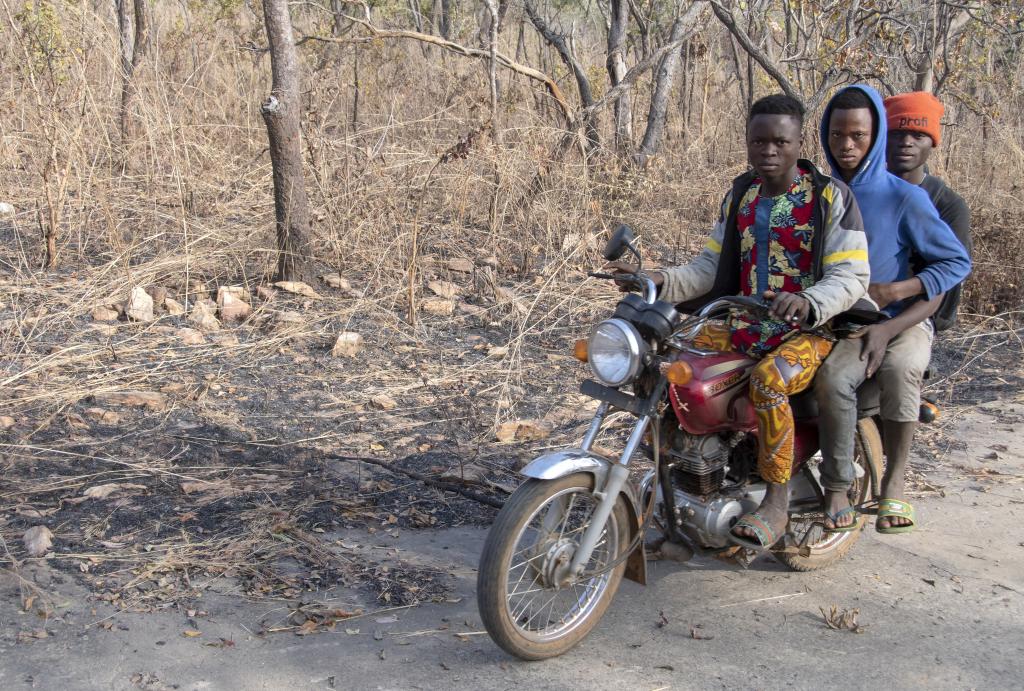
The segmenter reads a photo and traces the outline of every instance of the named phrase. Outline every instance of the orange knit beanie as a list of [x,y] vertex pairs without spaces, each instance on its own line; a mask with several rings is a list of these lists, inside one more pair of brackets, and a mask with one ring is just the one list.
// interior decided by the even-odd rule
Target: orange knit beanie
[[903,130],[921,132],[930,136],[935,147],[940,144],[940,120],[944,112],[944,106],[934,95],[928,92],[917,91],[892,96],[884,100],[887,117],[888,131]]

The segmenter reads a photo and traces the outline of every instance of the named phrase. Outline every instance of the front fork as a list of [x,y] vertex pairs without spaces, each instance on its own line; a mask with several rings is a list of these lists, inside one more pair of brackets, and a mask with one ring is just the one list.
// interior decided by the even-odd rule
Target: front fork
[[[653,415],[649,413],[640,416],[617,463],[611,466],[602,487],[595,487],[594,495],[599,501],[587,528],[583,534],[570,566],[569,575],[570,579],[578,578],[583,572],[585,566],[589,561],[622,490],[629,477],[628,465],[632,456],[640,446]],[[610,407],[607,402],[602,402],[598,409],[584,438],[582,445],[583,450],[589,451],[598,434]]]

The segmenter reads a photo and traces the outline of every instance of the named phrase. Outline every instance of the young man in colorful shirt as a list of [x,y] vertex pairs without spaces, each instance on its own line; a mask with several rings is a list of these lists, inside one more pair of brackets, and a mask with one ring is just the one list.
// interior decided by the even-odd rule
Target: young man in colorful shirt
[[[923,190],[886,171],[884,153],[887,140],[887,122],[881,97],[872,87],[857,85],[839,91],[828,104],[821,125],[821,142],[834,173],[848,183],[862,210],[868,240],[872,283],[868,292],[889,318],[859,331],[851,338],[838,341],[817,375],[815,389],[819,405],[819,430],[823,459],[821,473],[826,492],[827,527],[836,531],[856,530],[856,514],[847,496],[855,476],[853,463],[857,412],[857,390],[864,380],[876,375],[880,388],[883,443],[887,464],[881,488],[876,529],[880,532],[905,532],[913,527],[914,508],[902,499],[906,464],[919,413],[921,387],[930,356],[933,332],[928,318],[936,311],[943,295],[969,275],[970,262],[967,252],[938,214]],[[918,257],[922,265],[916,275],[911,275],[911,257]]]
[[[807,388],[832,345],[830,340],[800,329],[824,326],[832,317],[850,308],[865,293],[868,283],[867,247],[859,210],[846,185],[819,172],[810,161],[800,159],[804,106],[786,95],[764,97],[752,106],[746,132],[748,159],[753,169],[737,178],[722,203],[719,217],[705,249],[691,264],[652,273],[663,300],[695,306],[725,295],[760,295],[772,300],[769,318],[733,317],[727,327],[707,327],[694,344],[716,350],[737,350],[759,360],[751,375],[750,392],[758,417],[758,471],[769,487],[759,509],[741,518],[733,529],[734,540],[745,546],[770,547],[783,536],[788,522],[788,488],[793,462],[794,424],[788,397]],[[612,263],[611,268],[630,270],[628,264]]]

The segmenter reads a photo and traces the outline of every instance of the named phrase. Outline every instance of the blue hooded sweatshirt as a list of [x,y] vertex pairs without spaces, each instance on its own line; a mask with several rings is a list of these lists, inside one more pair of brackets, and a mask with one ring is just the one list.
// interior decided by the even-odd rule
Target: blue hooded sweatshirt
[[[867,155],[861,162],[852,180],[848,183],[860,208],[868,241],[869,260],[872,284],[904,280],[911,277],[910,262],[911,255],[918,255],[927,266],[915,276],[922,281],[927,300],[946,292],[963,281],[970,274],[971,264],[968,253],[949,227],[941,218],[924,190],[888,172],[886,166],[887,121],[882,96],[870,86],[854,85],[846,89],[859,89],[869,97],[874,107],[878,131]],[[843,180],[840,170],[829,148],[829,124],[834,96],[824,111],[820,130],[821,144],[834,176]],[[899,314],[909,303],[887,305],[884,311],[891,316]]]

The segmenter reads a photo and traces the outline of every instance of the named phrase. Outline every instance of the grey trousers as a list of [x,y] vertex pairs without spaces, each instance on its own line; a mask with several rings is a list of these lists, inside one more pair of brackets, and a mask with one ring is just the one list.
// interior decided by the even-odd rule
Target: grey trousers
[[[860,360],[862,341],[858,339],[841,339],[837,343],[816,374],[814,385],[819,414],[819,436],[823,460],[820,469],[823,485],[827,490],[840,491],[848,489],[855,479],[854,456],[857,415],[857,389],[866,379],[866,360]],[[874,376],[880,387],[881,419],[896,422],[913,422],[918,420],[923,377],[930,360],[934,332],[929,319],[900,333],[889,342],[883,362]]]

